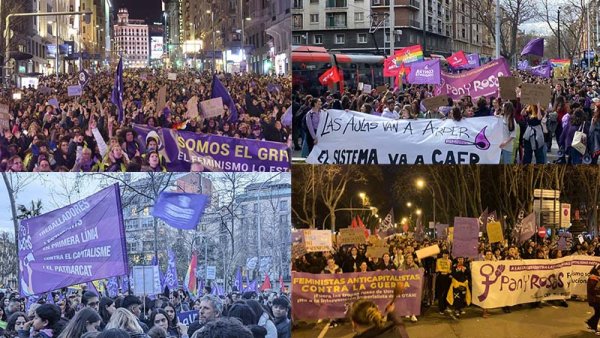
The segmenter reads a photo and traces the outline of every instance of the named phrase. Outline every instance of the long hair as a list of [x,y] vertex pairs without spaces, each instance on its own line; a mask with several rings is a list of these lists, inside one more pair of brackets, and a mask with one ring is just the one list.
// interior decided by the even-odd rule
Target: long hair
[[369,300],[359,300],[352,305],[351,312],[351,320],[355,323],[359,325],[368,327],[373,326],[378,328],[382,328],[385,324],[385,319],[382,314],[379,310],[376,304]]
[[23,317],[27,323],[28,320],[27,315],[23,312],[15,312],[8,318],[7,322],[6,331],[16,331],[15,328],[16,323],[19,317]]
[[169,325],[167,326],[171,327],[170,323],[169,318],[165,310],[161,309],[155,309],[150,315],[149,322],[148,322],[151,327],[155,326],[156,325],[154,321],[155,321],[157,315],[162,314],[165,318],[167,321]]
[[162,310],[164,310],[166,314],[166,309],[167,307],[171,307],[175,312],[174,313],[174,317],[171,321],[167,315],[167,319],[169,323],[169,327],[172,327],[177,328],[178,326],[178,318],[176,314],[175,306],[170,302],[166,302],[162,307]]
[[110,313],[108,312],[107,308],[113,304],[115,302],[110,298],[106,297],[102,297],[100,300],[99,307],[99,313],[105,325],[106,324],[108,323],[111,317]]
[[112,316],[105,329],[111,329],[115,328],[124,330],[130,333],[143,333],[143,330],[139,324],[135,315],[128,310],[124,308],[118,308]]
[[511,132],[515,129],[514,112],[515,110],[513,105],[509,100],[502,105],[503,116],[506,119],[508,124],[508,128]]
[[80,338],[83,334],[87,332],[87,325],[90,324],[101,321],[102,319],[98,313],[92,308],[86,307],[76,313],[75,317],[70,321],[58,338]]

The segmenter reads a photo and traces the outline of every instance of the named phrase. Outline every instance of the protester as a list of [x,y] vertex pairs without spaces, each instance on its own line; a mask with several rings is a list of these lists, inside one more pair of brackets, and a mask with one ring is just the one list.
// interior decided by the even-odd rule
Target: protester
[[100,299],[99,308],[99,313],[102,319],[102,322],[100,326],[100,331],[104,330],[105,327],[116,310],[115,303],[111,298],[107,297],[103,297]]
[[356,338],[390,338],[395,337],[408,338],[408,335],[400,320],[393,316],[394,306],[393,304],[386,309],[388,312],[386,322],[386,315],[381,313],[376,305],[372,302],[368,300],[360,300],[351,305],[350,315],[353,330],[358,333],[353,336]]
[[188,337],[187,331],[188,331],[187,326],[181,323],[177,323],[176,326],[171,325],[172,322],[169,319],[167,312],[162,309],[155,309],[150,316],[149,323],[154,327],[159,327],[163,329],[167,332],[167,337],[174,337],[181,338]]
[[29,337],[34,338],[50,338],[58,336],[62,333],[63,325],[60,320],[61,316],[60,308],[53,304],[43,304],[36,308],[34,317],[32,321],[26,323],[23,330],[19,330],[18,333],[20,338],[25,338]]
[[143,303],[139,298],[132,295],[127,295],[124,299],[121,305],[124,309],[127,309],[130,313],[134,315],[138,323],[145,333],[149,330],[147,325],[141,321],[140,317],[142,314],[141,307]]
[[600,318],[600,265],[597,265],[592,268],[588,277],[587,284],[587,299],[588,303],[594,310],[593,316],[586,320],[586,324],[589,329],[595,332],[596,335],[600,336],[600,332],[598,329],[598,322]]
[[125,331],[133,338],[147,338],[148,336],[144,332],[138,318],[131,312],[125,308],[118,308],[112,316],[109,322],[106,326],[105,330],[116,329],[121,329]]
[[195,333],[191,338],[254,338],[252,331],[244,326],[238,319],[225,317],[208,323]]
[[3,336],[5,338],[14,338],[19,336],[18,332],[25,329],[25,325],[28,321],[25,313],[21,312],[15,312],[8,318],[7,325],[4,331]]
[[288,300],[283,297],[278,297],[273,300],[272,307],[274,322],[276,326],[278,338],[291,338],[291,323],[288,317],[290,308],[290,304]]
[[207,323],[213,321],[217,320],[222,315],[223,309],[223,304],[221,300],[217,297],[210,295],[205,295],[199,300],[201,301],[200,305],[199,318],[191,324],[187,333],[192,335],[199,329]]
[[64,329],[58,338],[80,338],[84,333],[89,332],[94,332],[99,331],[102,319],[98,313],[91,307],[86,307],[79,311],[68,324]]

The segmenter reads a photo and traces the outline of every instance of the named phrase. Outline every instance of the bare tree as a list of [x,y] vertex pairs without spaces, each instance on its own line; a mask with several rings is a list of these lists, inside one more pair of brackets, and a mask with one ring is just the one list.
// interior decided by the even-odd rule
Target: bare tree
[[[582,40],[584,37],[584,32],[586,21],[586,14],[587,8],[584,0],[569,0],[564,2],[560,5],[561,9],[560,32],[560,45],[566,53],[570,60],[581,53]],[[554,35],[558,40],[558,5],[555,1],[549,0],[541,0],[541,5],[538,10],[538,16],[542,17]]]

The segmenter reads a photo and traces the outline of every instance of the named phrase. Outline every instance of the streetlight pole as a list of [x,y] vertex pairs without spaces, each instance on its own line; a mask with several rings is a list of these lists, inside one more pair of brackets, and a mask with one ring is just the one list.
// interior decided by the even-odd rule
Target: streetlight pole
[[501,28],[501,23],[500,4],[500,0],[496,0],[495,17],[496,15],[495,32],[496,37],[495,46],[495,50],[496,58],[499,59],[500,57],[500,50]]
[[257,206],[257,265],[256,267],[257,275],[260,279],[260,262],[261,258],[260,254],[262,250],[261,231],[262,224],[261,223],[261,212],[260,193],[263,187],[274,178],[279,177],[279,173],[270,177],[259,186],[255,194]]
[[557,36],[558,42],[558,57],[560,60],[561,56],[561,43],[560,26],[560,13],[561,9],[562,8],[558,7],[558,32]]
[[214,22],[214,11],[212,8],[211,10],[207,10],[207,13],[211,14],[212,37],[212,47],[213,45],[212,52],[212,71],[214,75],[216,69],[215,58],[215,42],[216,38]]

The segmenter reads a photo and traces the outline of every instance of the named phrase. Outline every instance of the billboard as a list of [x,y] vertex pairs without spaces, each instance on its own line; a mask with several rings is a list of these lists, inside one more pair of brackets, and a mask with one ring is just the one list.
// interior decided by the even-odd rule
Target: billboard
[[151,51],[150,59],[159,59],[162,57],[163,51],[163,37],[161,36],[152,36],[151,39],[151,44],[150,53]]

